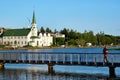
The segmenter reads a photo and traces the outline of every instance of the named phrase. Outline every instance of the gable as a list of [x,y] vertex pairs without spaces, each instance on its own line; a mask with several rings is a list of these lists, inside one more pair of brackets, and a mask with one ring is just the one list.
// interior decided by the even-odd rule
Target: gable
[[3,33],[3,36],[27,36],[31,30],[32,29],[7,29],[9,30],[5,30]]

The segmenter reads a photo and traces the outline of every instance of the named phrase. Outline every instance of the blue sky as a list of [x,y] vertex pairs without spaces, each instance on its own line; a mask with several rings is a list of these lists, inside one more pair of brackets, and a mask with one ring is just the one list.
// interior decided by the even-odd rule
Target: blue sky
[[35,10],[37,22],[37,26],[39,29],[42,25],[44,28],[48,27],[52,30],[57,29],[58,31],[64,28],[73,29],[80,32],[84,32],[85,30],[89,31],[91,30],[95,33],[102,31],[106,34],[115,35],[120,36],[120,0],[0,0],[0,27],[11,28],[21,28],[25,27],[30,26],[30,24],[29,19],[31,22],[32,18],[33,10]]

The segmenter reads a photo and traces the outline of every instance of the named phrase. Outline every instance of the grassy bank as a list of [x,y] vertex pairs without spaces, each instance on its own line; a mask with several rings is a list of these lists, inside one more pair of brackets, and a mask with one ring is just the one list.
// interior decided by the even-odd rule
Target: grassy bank
[[43,47],[39,47],[35,46],[35,47],[30,46],[18,47],[14,48],[10,46],[0,46],[0,50],[30,50],[34,49],[32,50],[37,49],[45,49],[58,48],[92,48],[101,47],[99,46],[88,46],[90,47],[86,46],[79,46],[81,47],[77,46],[70,45],[68,46],[63,46],[65,47],[61,46],[55,46]]
[[120,50],[120,48],[109,48],[111,49],[107,49],[110,50]]

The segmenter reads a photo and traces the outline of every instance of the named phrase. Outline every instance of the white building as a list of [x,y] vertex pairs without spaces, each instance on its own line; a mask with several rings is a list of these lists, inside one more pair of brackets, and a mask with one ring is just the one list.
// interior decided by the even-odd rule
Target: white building
[[64,34],[56,33],[54,35],[55,38],[65,38],[65,35]]
[[85,44],[89,47],[92,46],[92,43],[87,43]]
[[38,31],[35,17],[35,13],[33,11],[33,16],[31,28],[16,29],[7,29],[3,31],[2,36],[2,44],[5,45],[17,46],[22,47],[27,45],[36,46],[42,47],[43,46],[51,46],[51,45],[53,42],[53,35],[52,37],[50,33],[42,33],[44,34],[40,33],[38,35]]

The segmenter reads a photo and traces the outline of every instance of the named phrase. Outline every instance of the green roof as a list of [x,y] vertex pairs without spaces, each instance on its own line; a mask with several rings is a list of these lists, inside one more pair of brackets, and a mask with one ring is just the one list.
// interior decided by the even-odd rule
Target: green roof
[[27,36],[29,33],[31,29],[7,29],[9,30],[5,30],[3,34],[3,36]]

